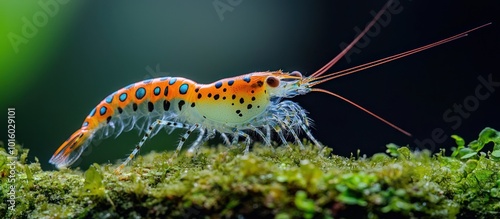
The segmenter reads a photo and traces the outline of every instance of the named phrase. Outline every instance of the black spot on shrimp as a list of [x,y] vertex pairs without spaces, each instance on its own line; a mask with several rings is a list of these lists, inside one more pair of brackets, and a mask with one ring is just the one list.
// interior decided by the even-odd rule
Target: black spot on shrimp
[[170,106],[170,102],[168,100],[164,100],[163,105],[164,110],[167,111],[169,110]]
[[182,100],[178,102],[178,107],[179,111],[181,111],[183,106],[185,103],[185,102],[186,101]]
[[148,111],[151,112],[154,110],[154,104],[153,103],[149,101],[148,104]]

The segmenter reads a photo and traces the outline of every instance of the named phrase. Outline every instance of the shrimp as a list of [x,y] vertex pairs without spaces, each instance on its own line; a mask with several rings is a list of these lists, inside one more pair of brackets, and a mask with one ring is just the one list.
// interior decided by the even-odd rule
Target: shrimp
[[147,140],[163,129],[170,133],[177,129],[185,130],[178,143],[174,156],[175,158],[188,138],[196,131],[198,135],[187,152],[195,152],[201,144],[219,134],[226,145],[237,144],[240,138],[244,139],[245,146],[244,153],[248,153],[252,139],[249,133],[254,133],[270,146],[273,133],[277,135],[283,145],[289,145],[286,136],[291,135],[300,148],[304,148],[299,138],[299,132],[304,132],[311,141],[319,148],[323,147],[310,131],[311,120],[307,115],[307,111],[298,104],[287,99],[313,92],[322,92],[341,99],[371,115],[404,134],[410,136],[411,134],[359,105],[333,92],[314,87],[322,83],[401,58],[460,38],[475,30],[492,23],[488,23],[442,40],[411,50],[344,70],[328,74],[324,74],[350,50],[376,22],[391,3],[390,0],[357,37],[349,45],[327,64],[309,76],[303,76],[299,71],[287,72],[279,71],[256,72],[219,80],[210,84],[199,84],[183,77],[165,77],[146,80],[129,85],[109,95],[96,106],[85,119],[80,128],[69,137],[55,152],[49,162],[59,168],[65,168],[74,163],[93,140],[116,136],[135,128],[146,132],[132,152],[115,171],[120,172],[135,156]]

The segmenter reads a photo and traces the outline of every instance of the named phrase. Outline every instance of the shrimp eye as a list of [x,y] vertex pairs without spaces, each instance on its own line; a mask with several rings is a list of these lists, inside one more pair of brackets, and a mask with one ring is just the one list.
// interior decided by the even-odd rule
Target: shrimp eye
[[271,76],[270,76],[266,79],[266,83],[271,87],[278,87],[280,83],[280,80],[278,78]]
[[301,73],[297,71],[294,71],[292,72],[288,75],[302,78],[302,74]]

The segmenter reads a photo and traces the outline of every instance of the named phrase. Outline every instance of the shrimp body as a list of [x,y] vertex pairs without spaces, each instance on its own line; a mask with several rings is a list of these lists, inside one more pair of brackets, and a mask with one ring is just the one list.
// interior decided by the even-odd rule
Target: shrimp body
[[228,136],[232,136],[234,144],[240,136],[245,138],[247,153],[251,139],[245,131],[256,131],[269,146],[272,130],[276,131],[285,144],[285,135],[291,132],[299,140],[293,129],[301,127],[311,136],[307,127],[309,123],[304,110],[297,104],[290,101],[279,101],[285,92],[284,91],[290,82],[280,82],[281,78],[287,78],[296,81],[301,78],[279,71],[274,72],[258,72],[220,80],[210,84],[199,84],[191,80],[179,77],[166,77],[147,80],[132,84],[113,93],[100,102],[85,119],[80,129],[75,132],[70,138],[59,147],[49,162],[60,168],[68,166],[75,162],[93,139],[117,136],[124,131],[129,131],[133,129],[146,130],[145,136],[128,159],[132,159],[147,138],[151,137],[158,133],[162,126],[168,133],[178,128],[188,129],[180,140],[177,152],[181,149],[182,145],[193,131],[198,131],[199,135],[190,150],[195,150],[199,144],[213,137],[215,133],[220,133],[227,144],[231,144]]

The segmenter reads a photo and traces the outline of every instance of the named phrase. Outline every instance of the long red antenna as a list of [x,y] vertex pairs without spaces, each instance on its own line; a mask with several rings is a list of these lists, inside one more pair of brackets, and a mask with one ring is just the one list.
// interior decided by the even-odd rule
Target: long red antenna
[[322,92],[336,97],[358,108],[372,116],[378,119],[397,130],[410,137],[412,136],[410,133],[389,122],[381,117],[363,107],[344,97],[340,95],[327,90],[322,89],[318,88],[313,88],[312,91]]
[[[311,76],[309,84],[312,87],[330,80],[341,77],[358,72],[362,70],[376,66],[398,59],[414,54],[445,43],[467,36],[467,34],[478,29],[482,28],[491,24],[490,22],[455,35],[436,42],[394,55],[384,58],[367,63],[344,70],[336,72],[315,78]],[[311,90],[328,94],[338,98],[352,105],[387,124],[388,125],[408,136],[412,136],[410,133],[389,122],[381,117],[361,106],[346,98],[340,95],[327,90],[317,88],[312,88]],[[320,73],[323,74],[327,69]],[[315,73],[317,76],[321,75]]]
[[347,69],[332,73],[311,79],[315,82],[311,82],[310,86],[314,86],[318,84],[323,83],[330,80],[341,77],[358,72],[362,70],[374,67],[388,62],[408,56],[434,47],[447,43],[466,36],[471,32],[489,25],[492,23],[490,22],[455,35],[433,43],[423,46],[404,52],[384,58],[367,63],[360,65]]
[[389,0],[384,6],[376,15],[373,19],[364,29],[347,47],[343,49],[340,53],[324,66],[311,75],[309,76],[311,77],[315,77],[319,76],[323,74],[336,63],[354,46],[368,31],[376,22],[381,16],[389,6],[392,2],[394,0]]
[[[436,42],[394,55],[384,58],[367,63],[344,70],[332,73],[318,77],[314,78],[309,78],[312,80],[308,83],[312,87],[330,80],[341,77],[358,72],[362,70],[386,63],[391,61],[405,57],[428,49],[463,37],[467,36],[467,34],[478,29],[482,28],[491,24],[490,22],[455,35]],[[388,125],[408,136],[412,136],[410,133],[389,122],[381,117],[361,106],[346,98],[340,95],[327,90],[317,88],[313,88],[310,90],[318,92],[326,93],[333,96],[338,98],[352,105],[387,124]]]

